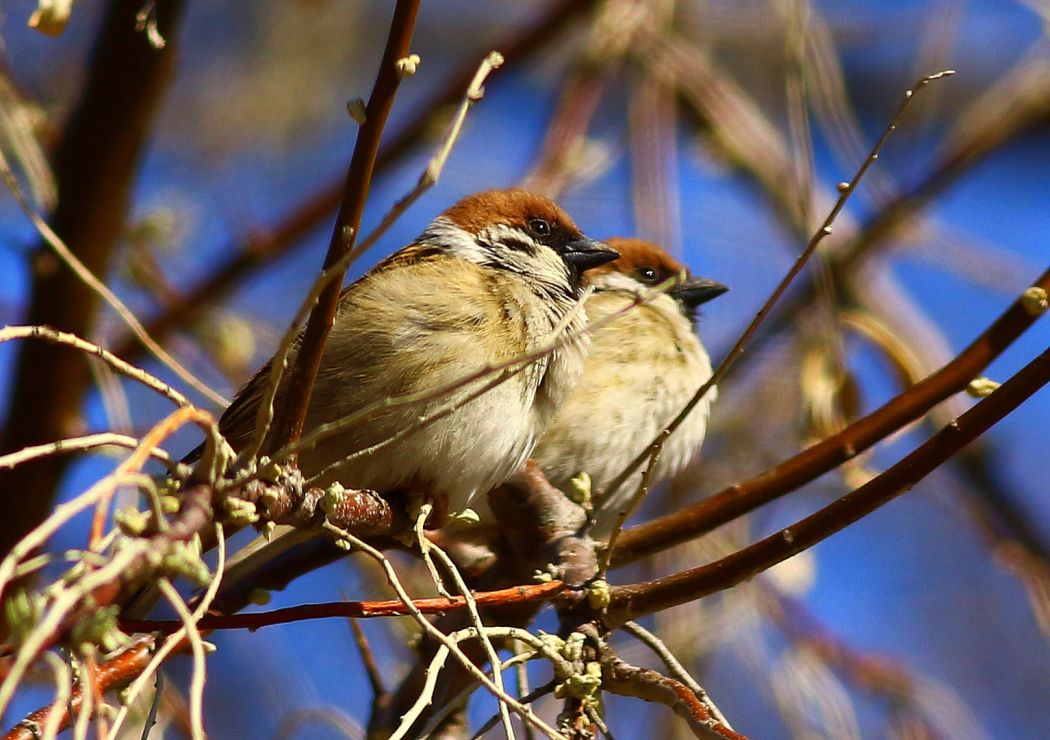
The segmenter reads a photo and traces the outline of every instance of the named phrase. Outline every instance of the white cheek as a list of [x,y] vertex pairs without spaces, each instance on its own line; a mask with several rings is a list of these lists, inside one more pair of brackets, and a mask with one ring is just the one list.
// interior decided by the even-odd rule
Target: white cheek
[[439,247],[451,254],[477,264],[483,264],[488,258],[487,251],[479,245],[474,236],[454,223],[445,216],[439,216],[424,231],[418,241]]

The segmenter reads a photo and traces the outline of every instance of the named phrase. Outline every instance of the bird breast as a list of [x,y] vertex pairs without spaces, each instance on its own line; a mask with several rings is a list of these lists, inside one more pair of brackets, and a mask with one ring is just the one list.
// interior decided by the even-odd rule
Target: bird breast
[[[552,342],[554,331],[575,307],[575,302],[556,303],[539,299],[519,275],[439,255],[371,273],[346,291],[326,346],[306,422],[307,429],[365,413],[358,423],[324,440],[299,458],[306,474],[321,474],[320,484],[338,480],[345,485],[385,490],[412,487],[446,499],[449,512],[462,511],[476,493],[497,485],[522,466],[557,408],[566,399],[583,367],[586,339],[570,339],[566,346],[529,363],[507,364]],[[570,336],[584,327],[585,315],[578,309],[565,328]],[[486,368],[504,367],[485,375]]]
[[[585,304],[591,321],[599,322],[617,312],[625,312],[592,333],[592,344],[582,378],[535,450],[534,457],[554,485],[565,488],[572,477],[586,470],[596,491],[603,488],[657,436],[712,373],[710,361],[690,321],[681,314],[672,298],[664,295],[645,305],[631,307],[636,297],[628,291],[604,291],[593,295]],[[674,475],[685,466],[703,441],[711,402],[717,397],[714,387],[664,446],[654,480]],[[618,491],[605,494],[629,498],[641,480],[639,471]]]

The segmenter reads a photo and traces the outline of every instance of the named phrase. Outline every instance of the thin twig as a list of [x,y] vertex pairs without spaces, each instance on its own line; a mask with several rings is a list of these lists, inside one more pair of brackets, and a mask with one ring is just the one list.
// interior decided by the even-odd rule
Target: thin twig
[[[101,707],[103,700],[101,693],[98,689],[96,674],[96,665],[90,656],[84,656],[80,663],[81,674],[80,682],[86,686],[74,724],[72,736],[74,740],[87,740],[92,717],[97,716],[102,721]],[[94,708],[97,703],[100,709]],[[103,737],[100,733],[96,737]]]
[[69,346],[95,356],[110,366],[117,372],[139,382],[164,396],[179,406],[190,405],[188,399],[176,390],[146,371],[122,360],[112,353],[97,345],[66,332],[62,332],[45,326],[7,326],[0,329],[0,342],[18,339],[39,339],[57,344]]
[[191,672],[190,713],[191,737],[195,740],[203,740],[206,736],[203,723],[203,694],[205,679],[205,651],[199,629],[193,621],[193,616],[182,597],[167,578],[160,578],[157,586],[178,615],[184,626],[185,634],[191,649],[193,660],[193,667]]
[[[755,317],[714,372],[709,380],[702,385],[677,415],[660,434],[673,434],[707,393],[726,373],[736,358],[743,353],[744,349],[763,321],[825,237],[831,233],[831,227],[859,182],[877,159],[884,145],[897,126],[915,94],[930,82],[955,74],[951,69],[922,78],[907,91],[895,115],[851,180],[839,187],[839,197],[822,224],[790,269],[757,313]],[[606,487],[606,491],[616,491],[639,467],[649,454],[648,446],[615,478]],[[659,434],[653,443],[659,440]]]
[[622,629],[641,641],[652,650],[664,663],[671,675],[688,687],[704,705],[713,717],[731,730],[732,726],[721,711],[710,698],[705,689],[695,680],[662,640],[656,635],[634,621],[623,624]]
[[43,727],[40,731],[40,737],[44,740],[55,738],[60,730],[67,706],[71,700],[73,688],[73,676],[72,671],[68,663],[53,652],[48,652],[45,657],[51,668],[56,686],[55,697],[47,714]]
[[229,402],[205,384],[173,357],[149,335],[133,312],[98,278],[80,261],[59,236],[35,210],[24,194],[2,151],[0,151],[0,171],[17,203],[44,239],[78,278],[99,295],[118,315],[142,344],[162,363],[188,384],[214,403],[224,406]]
[[[0,469],[13,467],[27,461],[53,455],[88,451],[104,447],[118,447],[128,449],[136,449],[140,440],[132,436],[109,432],[104,432],[59,440],[53,443],[33,446],[24,448],[20,451],[0,456]],[[170,469],[175,463],[169,454],[161,449],[150,450],[150,456],[164,463]]]
[[[530,703],[524,700],[531,692],[529,687],[528,668],[527,661],[521,660],[514,664],[518,696],[520,697],[523,704]],[[515,658],[523,652],[521,648],[520,641],[515,640],[511,643]],[[525,724],[524,728],[526,740],[534,740],[534,732],[532,726]]]
[[373,692],[374,701],[380,700],[388,694],[384,684],[382,675],[375,660],[375,657],[367,638],[357,618],[349,618],[349,625],[366,671],[366,675]]
[[156,725],[162,697],[164,690],[164,671],[159,669],[156,673],[154,692],[154,696],[152,700],[145,720],[143,726],[142,734],[140,740],[148,740],[153,727]]
[[[487,633],[476,603],[469,587],[464,580],[458,568],[449,556],[440,548],[428,542],[427,547],[441,560],[446,569],[451,573],[456,585],[466,602],[470,619],[477,631],[479,639],[488,657],[493,670],[493,682],[500,691],[505,691],[499,656]],[[503,702],[499,702],[499,711],[507,739],[514,740],[515,735],[508,708]],[[421,539],[426,539],[424,534]]]
[[671,708],[676,714],[687,722],[694,737],[710,740],[744,740],[742,736],[713,717],[690,689],[678,681],[652,670],[633,666],[618,658],[606,646],[602,659],[602,687],[609,692],[660,703]]
[[[553,680],[534,690],[528,694],[521,697],[520,701],[524,704],[530,704],[542,697],[552,693],[555,689],[557,682]],[[493,714],[490,719],[480,726],[471,737],[471,740],[478,740],[496,725],[499,720],[499,714]],[[531,727],[527,726],[527,730],[531,731]]]
[[[446,598],[450,596],[434,563],[431,550],[439,549],[426,537],[425,528],[426,521],[433,510],[433,504],[425,503],[419,507],[419,511],[415,519],[413,528],[424,564],[439,595]],[[464,598],[467,598],[467,593],[463,592]],[[469,599],[467,601],[469,607]]]
[[[613,528],[599,562],[598,571],[598,578],[604,578],[607,572],[616,549],[618,539],[626,522],[648,492],[664,444],[670,435],[670,431],[664,431],[650,447],[648,451],[648,463],[637,489],[625,506],[618,514]],[[596,521],[602,516],[605,508],[604,501],[595,514]],[[615,497],[609,497],[606,501],[611,501]]]

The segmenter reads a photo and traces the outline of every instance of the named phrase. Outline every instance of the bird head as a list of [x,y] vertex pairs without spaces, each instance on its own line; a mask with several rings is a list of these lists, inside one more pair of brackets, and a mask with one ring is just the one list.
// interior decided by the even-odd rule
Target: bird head
[[636,238],[614,237],[607,240],[607,244],[621,256],[606,263],[587,274],[586,282],[597,290],[630,290],[637,293],[640,288],[653,288],[677,278],[668,289],[668,293],[673,297],[684,315],[693,318],[699,306],[728,291],[728,287],[711,279],[692,276],[685,266],[672,257],[666,250],[654,243]]
[[478,264],[519,273],[526,279],[537,281],[547,288],[567,290],[575,297],[580,292],[580,275],[615,259],[619,254],[603,243],[587,238],[568,215],[553,200],[521,189],[483,191],[462,199],[433,221],[421,237],[421,241]]

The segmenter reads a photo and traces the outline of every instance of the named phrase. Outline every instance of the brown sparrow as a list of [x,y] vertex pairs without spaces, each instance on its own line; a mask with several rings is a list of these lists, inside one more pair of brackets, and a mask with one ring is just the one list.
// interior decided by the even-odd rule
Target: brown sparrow
[[[319,486],[337,481],[345,486],[387,492],[398,490],[428,496],[439,512],[463,512],[476,493],[488,491],[521,467],[580,376],[589,341],[585,332],[586,316],[580,305],[582,273],[617,258],[617,252],[585,237],[561,207],[544,197],[520,190],[490,190],[464,198],[435,219],[413,243],[394,253],[344,290],[325,348],[305,421],[304,435],[372,406],[367,417],[303,450],[298,457],[301,470]],[[236,451],[246,446],[254,433],[257,409],[269,377],[269,362],[241,390],[221,418],[219,429]],[[561,339],[556,350],[504,372],[504,381],[477,395],[497,374],[464,383],[439,396],[395,406],[382,401],[422,397],[486,369],[539,350]],[[383,444],[432,414],[441,418],[391,443]],[[275,408],[280,408],[288,376],[277,394]]]
[[[690,276],[686,269],[659,246],[636,238],[611,238],[607,242],[621,257],[587,273],[584,282],[595,289],[585,303],[590,322],[595,322],[618,312],[624,313],[592,332],[592,343],[581,381],[560,409],[532,454],[551,484],[566,491],[577,474],[589,473],[593,490],[598,493],[650,444],[712,373],[710,361],[695,328],[696,307],[726,292],[726,287],[714,281]],[[711,404],[717,393],[713,387],[665,444],[651,480],[653,484],[679,473],[698,450],[704,437]],[[637,472],[615,491],[604,491],[604,499],[597,500],[592,533],[598,540],[608,536],[618,516],[640,484],[642,471]],[[681,279],[665,293],[631,308],[637,297],[679,275]]]

